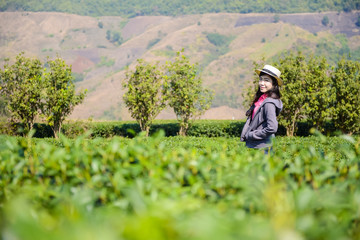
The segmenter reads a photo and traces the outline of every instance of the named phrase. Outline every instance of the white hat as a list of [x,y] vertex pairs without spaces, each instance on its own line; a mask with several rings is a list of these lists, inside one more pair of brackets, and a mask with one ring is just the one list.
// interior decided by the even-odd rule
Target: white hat
[[270,65],[265,65],[262,70],[258,69],[254,71],[258,74],[259,76],[261,72],[262,72],[271,76],[277,79],[278,83],[278,84],[280,87],[283,83],[282,79],[280,78],[281,72],[276,68]]

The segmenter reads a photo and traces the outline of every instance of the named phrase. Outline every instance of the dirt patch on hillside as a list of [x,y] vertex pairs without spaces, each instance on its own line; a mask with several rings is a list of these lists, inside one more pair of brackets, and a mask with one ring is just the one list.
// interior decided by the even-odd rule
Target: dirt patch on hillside
[[87,58],[86,57],[78,56],[72,64],[72,71],[78,73],[82,73],[86,70],[94,66],[95,64],[94,62]]

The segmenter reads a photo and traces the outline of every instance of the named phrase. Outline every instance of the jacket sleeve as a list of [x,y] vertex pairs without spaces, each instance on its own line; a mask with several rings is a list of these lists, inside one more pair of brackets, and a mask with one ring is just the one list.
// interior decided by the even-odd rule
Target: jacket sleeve
[[276,118],[276,108],[274,104],[272,103],[268,103],[264,105],[265,124],[264,128],[257,130],[250,131],[245,135],[245,139],[252,140],[261,140],[266,138],[271,135],[276,133],[278,128],[278,122]]
[[244,142],[246,139],[245,140],[245,135],[246,135],[249,129],[250,117],[248,117],[246,122],[242,130],[241,134],[240,141]]

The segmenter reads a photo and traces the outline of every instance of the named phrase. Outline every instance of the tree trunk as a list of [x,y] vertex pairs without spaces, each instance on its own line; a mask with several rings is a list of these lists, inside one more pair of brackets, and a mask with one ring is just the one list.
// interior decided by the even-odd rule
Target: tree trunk
[[180,125],[179,135],[182,136],[186,136],[186,130],[184,126]]
[[286,135],[289,136],[294,136],[294,130],[293,125],[289,125],[291,126],[287,126],[286,129]]
[[147,138],[149,135],[150,125],[147,125],[144,121],[140,120],[139,122],[141,131],[144,132],[145,132]]
[[179,134],[181,136],[186,136],[187,134],[187,133],[189,126],[188,119],[185,119],[184,121],[180,123],[180,127]]
[[54,124],[54,126],[52,128],[54,136],[56,139],[59,138],[61,129],[61,124]]
[[149,136],[150,126],[146,126],[145,131],[146,135],[144,136],[148,137]]
[[291,125],[286,127],[286,132],[287,136],[294,136],[296,128],[297,116],[299,114],[300,110],[298,109],[296,109],[294,115],[292,119]]

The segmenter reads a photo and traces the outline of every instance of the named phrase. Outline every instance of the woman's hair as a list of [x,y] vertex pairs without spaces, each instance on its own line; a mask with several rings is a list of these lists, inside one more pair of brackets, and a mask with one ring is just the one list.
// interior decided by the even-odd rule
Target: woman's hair
[[[281,97],[281,96],[278,83],[276,78],[265,73],[261,72],[260,73],[259,77],[263,75],[267,75],[271,77],[273,86],[270,90],[266,92],[267,96],[276,99],[280,99]],[[260,91],[260,87],[258,87],[258,89],[254,97],[254,99],[252,103],[252,105],[260,98],[263,93]]]

